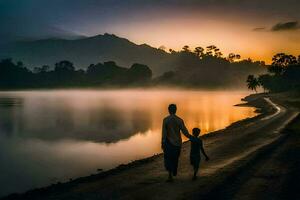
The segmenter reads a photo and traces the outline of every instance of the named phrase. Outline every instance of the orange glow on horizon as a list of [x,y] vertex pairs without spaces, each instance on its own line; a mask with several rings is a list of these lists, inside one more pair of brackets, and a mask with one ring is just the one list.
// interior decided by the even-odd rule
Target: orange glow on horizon
[[[127,24],[119,24],[110,28],[114,34],[124,37],[138,44],[142,44],[146,43],[157,48],[161,46],[165,46],[167,51],[170,49],[179,50],[185,45],[189,45],[192,49],[198,46],[205,47],[211,45],[216,45],[222,52],[225,57],[230,53],[236,53],[241,55],[243,59],[251,58],[253,60],[265,61],[266,63],[270,63],[272,58],[276,53],[283,52],[297,56],[300,54],[300,39],[298,31],[292,32],[272,32],[267,30],[258,32],[253,30],[254,27],[259,26],[252,21],[240,19],[227,18],[200,13],[191,13],[189,14],[181,15],[163,18],[155,18],[147,21],[126,23]],[[124,35],[124,29],[126,32]]]

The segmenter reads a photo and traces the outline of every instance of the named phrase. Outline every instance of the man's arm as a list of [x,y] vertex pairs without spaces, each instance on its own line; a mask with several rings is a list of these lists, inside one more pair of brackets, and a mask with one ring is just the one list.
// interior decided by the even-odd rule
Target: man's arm
[[191,139],[192,135],[190,135],[185,125],[183,120],[181,120],[180,127],[180,128],[182,132],[187,138]]
[[162,136],[161,145],[162,149],[163,149],[167,136],[167,129],[165,120],[163,120],[162,127]]

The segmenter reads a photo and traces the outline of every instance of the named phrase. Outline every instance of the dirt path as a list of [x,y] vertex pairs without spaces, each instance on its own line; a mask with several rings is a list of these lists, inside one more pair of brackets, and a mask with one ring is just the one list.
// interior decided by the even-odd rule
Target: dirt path
[[[272,190],[285,181],[281,178],[286,172],[282,171],[280,166],[274,165],[280,156],[281,159],[287,150],[286,142],[288,138],[287,134],[283,134],[283,128],[293,120],[299,113],[295,110],[289,109],[281,105],[277,105],[274,99],[267,99],[262,96],[254,96],[247,98],[250,104],[261,108],[266,113],[257,117],[236,123],[224,130],[208,135],[203,138],[208,153],[212,161],[201,163],[200,179],[196,181],[191,181],[192,171],[189,161],[189,143],[184,143],[182,151],[180,161],[179,171],[174,183],[166,183],[165,180],[167,175],[163,168],[163,157],[160,155],[141,161],[104,173],[83,178],[64,184],[60,184],[50,187],[29,192],[27,194],[10,196],[8,199],[120,199],[199,199],[237,199],[260,199],[268,190],[270,195]],[[274,180],[279,182],[269,187]],[[271,176],[276,176],[280,178],[273,180]],[[270,171],[275,173],[269,176]]]
[[[235,199],[252,200],[267,199],[278,200],[282,199],[286,200],[293,199],[300,199],[300,195],[299,190],[300,188],[298,183],[300,175],[299,169],[300,167],[300,154],[298,153],[300,146],[300,137],[299,130],[300,116],[298,115],[296,119],[288,125],[286,129],[282,131],[280,137],[264,147],[259,149],[244,161],[240,161],[239,167],[232,171],[232,176],[225,178],[222,183],[206,193],[202,193],[192,196],[203,200],[208,199],[220,199],[224,200],[229,199]],[[298,124],[297,131],[290,127],[294,124]]]

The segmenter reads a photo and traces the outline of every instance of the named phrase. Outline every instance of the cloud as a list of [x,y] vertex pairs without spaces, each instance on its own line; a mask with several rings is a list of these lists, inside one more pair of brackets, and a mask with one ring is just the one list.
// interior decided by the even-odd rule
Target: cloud
[[253,31],[259,32],[264,31],[267,29],[264,27],[256,27],[258,28],[254,28]]
[[[155,17],[163,19],[170,18],[173,20],[173,16],[182,16],[185,18],[194,17],[196,13],[203,13],[204,18],[207,12],[213,14],[208,18],[219,18],[228,17],[228,12],[235,18],[247,17],[254,23],[258,22],[261,24],[260,18],[263,17],[265,22],[266,15],[271,19],[281,19],[280,16],[292,16],[300,19],[300,14],[299,10],[300,0],[263,0],[247,0],[168,0],[78,0],[22,0],[0,0],[0,22],[1,26],[0,31],[0,42],[10,40],[14,40],[20,38],[39,38],[48,36],[57,37],[61,35],[60,31],[55,30],[51,27],[61,27],[70,32],[80,33],[89,35],[107,32],[114,32],[122,35],[126,35],[128,29],[118,29],[120,24],[132,24],[136,23],[141,24]],[[265,30],[261,28],[253,31],[271,31],[268,26]]]
[[298,21],[289,21],[291,22],[282,23],[278,23],[271,28],[271,31],[275,31],[273,32],[280,31],[292,31],[300,29],[300,25],[299,25]]
[[271,31],[272,32],[289,31],[293,31],[300,30],[300,25],[298,21],[291,21],[289,22],[283,22],[285,23],[280,22],[274,25],[270,28],[263,27],[259,27],[252,29],[253,31],[260,32],[267,32]]

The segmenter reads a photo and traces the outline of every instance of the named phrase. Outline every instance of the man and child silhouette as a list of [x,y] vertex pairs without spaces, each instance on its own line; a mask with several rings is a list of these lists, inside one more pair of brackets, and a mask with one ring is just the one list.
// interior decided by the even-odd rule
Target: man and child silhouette
[[193,167],[194,171],[193,180],[197,180],[197,175],[201,159],[200,150],[208,162],[209,158],[205,152],[201,138],[199,138],[200,132],[200,128],[193,128],[192,135],[190,135],[182,119],[176,115],[177,108],[175,104],[171,104],[168,106],[169,116],[165,117],[163,121],[162,130],[162,147],[164,154],[164,163],[165,167],[169,174],[167,182],[173,182],[173,176],[177,175],[178,162],[180,154],[182,143],[181,132],[189,139],[191,143],[190,158],[190,162]]

